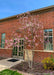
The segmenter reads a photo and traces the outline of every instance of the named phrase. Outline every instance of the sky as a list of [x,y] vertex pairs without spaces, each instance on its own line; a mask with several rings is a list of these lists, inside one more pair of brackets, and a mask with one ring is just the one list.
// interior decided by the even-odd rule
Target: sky
[[0,0],[0,19],[6,18],[12,16],[23,13],[29,11],[35,10],[38,9],[49,6],[54,5],[54,0]]

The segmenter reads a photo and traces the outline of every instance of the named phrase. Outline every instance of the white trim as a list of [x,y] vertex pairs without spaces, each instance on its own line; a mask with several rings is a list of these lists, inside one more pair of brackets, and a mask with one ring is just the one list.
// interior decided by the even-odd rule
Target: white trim
[[27,50],[39,52],[54,52],[54,51],[46,50],[34,50],[28,49],[24,49],[24,51]]
[[13,49],[11,48],[0,48],[1,49]]
[[[53,50],[45,50],[44,47],[44,42],[43,45],[44,53],[46,51],[51,52]],[[53,44],[53,28],[52,30],[52,36],[48,36],[48,37],[52,37],[52,46]],[[43,40],[45,38],[44,35],[44,30],[48,30],[46,29],[44,29],[43,32]]]
[[53,50],[44,50],[44,52],[54,52]]

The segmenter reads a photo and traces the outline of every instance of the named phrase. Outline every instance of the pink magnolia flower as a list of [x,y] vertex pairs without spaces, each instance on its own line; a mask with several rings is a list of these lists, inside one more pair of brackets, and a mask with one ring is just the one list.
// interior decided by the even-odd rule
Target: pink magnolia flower
[[38,37],[38,35],[35,36]]
[[35,41],[35,37],[34,35],[34,39]]
[[41,33],[44,31],[40,30],[40,34]]
[[42,41],[41,38],[40,41]]
[[9,46],[4,47],[7,49],[8,47]]
[[8,40],[5,40],[5,43],[8,43]]
[[24,28],[19,28],[20,30]]
[[42,39],[41,43],[45,42],[43,41]]
[[35,43],[35,46],[38,46],[38,43]]
[[28,32],[29,31],[32,29],[28,28]]
[[14,36],[17,36],[17,33],[15,33]]
[[47,37],[49,36],[45,36],[45,40]]
[[27,46],[32,47],[30,45]]
[[19,45],[16,46],[19,48]]
[[25,37],[26,41],[28,38],[29,37]]
[[20,41],[19,37],[18,39],[18,43]]
[[18,40],[18,38],[15,38],[15,40]]
[[16,42],[13,44],[16,45],[18,43]]
[[12,46],[13,44],[14,43],[9,44]]
[[12,42],[14,40],[11,39],[10,41]]
[[8,48],[12,46],[10,45],[9,43]]
[[18,15],[17,18],[19,17]]
[[24,26],[23,29],[24,27],[24,29],[28,27]]
[[28,42],[31,42],[31,40],[28,40]]
[[41,25],[37,24],[38,27]]
[[33,42],[35,42],[35,39],[33,39]]

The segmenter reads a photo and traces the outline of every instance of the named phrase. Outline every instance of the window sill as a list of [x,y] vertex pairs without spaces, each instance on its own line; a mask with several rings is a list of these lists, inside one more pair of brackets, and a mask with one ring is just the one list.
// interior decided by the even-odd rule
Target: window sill
[[0,49],[13,49],[11,48],[1,48],[0,46]]
[[[32,50],[30,51],[42,52],[54,52],[53,50]],[[28,49],[24,49],[24,51],[26,50],[30,50]]]
[[53,50],[44,50],[44,52],[54,52]]

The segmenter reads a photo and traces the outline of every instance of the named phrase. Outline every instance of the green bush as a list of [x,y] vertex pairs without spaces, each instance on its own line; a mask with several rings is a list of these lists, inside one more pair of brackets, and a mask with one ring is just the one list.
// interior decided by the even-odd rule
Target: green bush
[[1,70],[0,75],[23,75],[17,72],[18,71],[13,71],[8,69],[6,69],[2,71]]
[[44,69],[49,69],[53,70],[54,68],[54,59],[52,55],[51,56],[51,57],[44,58],[42,61]]

